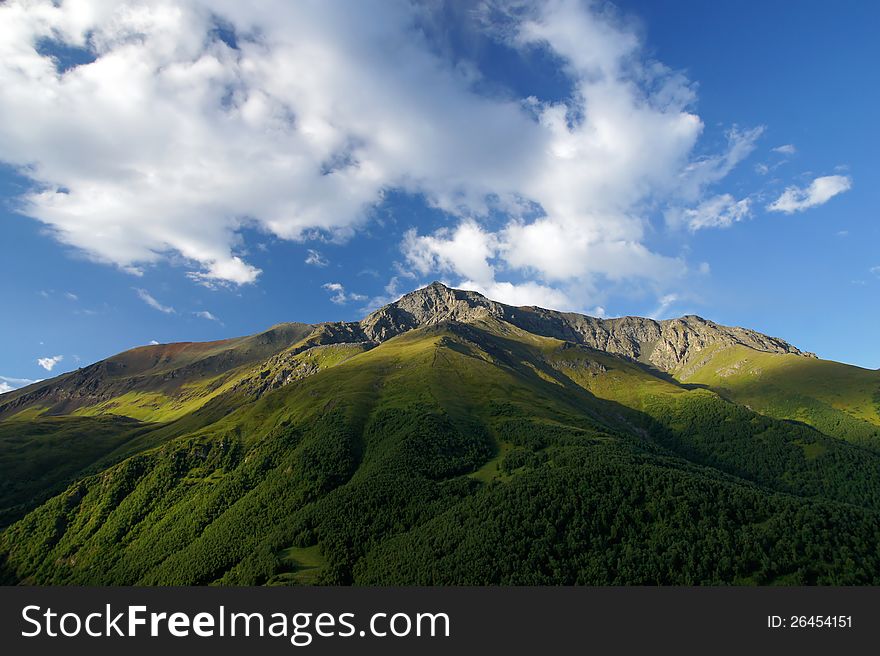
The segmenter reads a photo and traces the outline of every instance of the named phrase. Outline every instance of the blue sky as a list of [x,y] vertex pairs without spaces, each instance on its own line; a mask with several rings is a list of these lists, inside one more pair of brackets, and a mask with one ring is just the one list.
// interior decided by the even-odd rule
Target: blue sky
[[435,278],[483,292],[499,300],[614,316],[633,314],[665,318],[690,313],[780,336],[822,357],[880,368],[880,343],[873,337],[880,318],[880,228],[876,117],[880,49],[872,32],[880,20],[877,3],[666,1],[646,2],[451,3],[441,8],[405,3],[312,4],[172,3],[134,11],[123,3],[88,2],[89,11],[12,1],[0,8],[0,256],[5,273],[0,279],[0,388],[13,388],[152,341],[210,340],[257,332],[277,322],[351,319]]

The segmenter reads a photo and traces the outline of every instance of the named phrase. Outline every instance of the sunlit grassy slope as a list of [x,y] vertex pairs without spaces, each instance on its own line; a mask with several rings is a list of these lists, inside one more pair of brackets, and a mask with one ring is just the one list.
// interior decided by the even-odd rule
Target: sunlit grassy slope
[[189,342],[143,346],[119,354],[99,362],[0,396],[0,421],[12,418],[24,419],[33,416],[76,416],[119,415],[150,422],[170,421],[186,415],[228,390],[253,373],[253,368],[270,357],[306,339],[313,330],[313,326],[292,323],[281,324],[257,335],[214,342],[198,343]]
[[[709,389],[691,388],[642,365],[485,318],[468,324],[446,323],[410,331],[370,349],[323,349],[296,354],[288,370],[298,372],[303,358],[320,358],[321,364],[260,395],[236,385],[173,421],[134,425],[121,446],[112,440],[82,461],[100,463],[94,473],[83,471],[71,484],[0,534],[0,574],[7,582],[116,584],[585,583],[880,583],[880,455],[807,426],[758,414]],[[76,417],[68,421],[112,421],[107,417]]]
[[780,354],[762,353],[741,346],[718,351],[696,370],[679,375],[681,382],[704,385],[715,390],[727,398],[770,416],[804,422],[827,434],[880,450],[880,372],[829,361]]

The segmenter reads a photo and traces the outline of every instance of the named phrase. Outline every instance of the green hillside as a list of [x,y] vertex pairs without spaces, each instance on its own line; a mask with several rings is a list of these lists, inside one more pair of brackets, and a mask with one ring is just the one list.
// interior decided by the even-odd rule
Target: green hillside
[[740,347],[718,352],[697,370],[681,378],[682,382],[706,385],[728,398],[769,416],[803,422],[823,432],[880,451],[880,372],[829,361],[801,358],[794,355],[763,353]]
[[113,414],[150,422],[170,421],[186,415],[226,391],[252,372],[253,367],[278,352],[300,343],[313,332],[314,327],[306,324],[280,324],[258,335],[215,342],[164,344],[138,347],[94,364],[0,396],[0,420],[69,415],[90,416]]
[[[810,358],[780,341],[692,320],[662,325],[634,319],[607,325],[537,309],[509,308],[434,285],[372,315],[360,324],[298,325],[255,356],[226,355],[228,368],[196,360],[169,362],[162,372],[197,371],[162,392],[152,373],[137,373],[136,391],[115,376],[72,406],[45,405],[46,394],[18,393],[16,410],[0,422],[0,507],[8,525],[0,535],[0,576],[5,583],[171,585],[456,584],[880,584],[880,459],[870,433],[854,434],[817,418],[841,415],[874,427],[878,413],[872,387],[878,374]],[[798,393],[815,415],[793,416],[782,401]],[[688,353],[665,347],[662,342],[700,344]],[[195,388],[211,390],[182,405],[183,395]]]

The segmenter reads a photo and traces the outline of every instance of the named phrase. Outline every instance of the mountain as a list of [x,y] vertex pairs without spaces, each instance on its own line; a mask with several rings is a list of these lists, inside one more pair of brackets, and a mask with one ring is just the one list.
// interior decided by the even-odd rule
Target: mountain
[[145,346],[0,397],[0,577],[8,583],[97,584],[705,584],[878,584],[880,575],[880,373],[819,359],[780,339],[690,316],[664,321],[633,317],[602,319],[532,307],[513,307],[434,282],[355,322],[277,325],[258,335],[215,342]]
[[9,418],[28,410],[41,416],[110,413],[148,420],[176,418],[235,385],[268,380],[261,391],[283,385],[302,368],[299,355],[315,347],[346,344],[368,349],[405,332],[446,322],[471,323],[492,318],[541,336],[550,337],[650,364],[667,373],[702,366],[713,352],[739,346],[764,353],[805,355],[814,358],[782,340],[744,329],[720,326],[696,316],[664,321],[632,317],[604,320],[573,313],[562,313],[535,307],[513,307],[492,301],[475,292],[455,290],[436,282],[374,312],[358,323],[280,324],[254,336],[206,343],[183,343],[140,347],[76,371],[0,396],[0,419]]

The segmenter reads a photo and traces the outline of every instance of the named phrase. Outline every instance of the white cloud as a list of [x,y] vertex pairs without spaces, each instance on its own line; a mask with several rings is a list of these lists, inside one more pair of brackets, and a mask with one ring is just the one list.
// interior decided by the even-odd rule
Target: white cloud
[[201,311],[197,311],[193,312],[193,315],[199,318],[205,319],[207,320],[219,322],[220,320],[214,315],[209,311],[203,310]]
[[360,311],[367,313],[371,312],[383,306],[396,301],[400,299],[404,293],[401,289],[401,285],[400,276],[393,276],[389,281],[384,288],[384,293],[370,298],[366,304]]
[[659,304],[650,314],[651,317],[657,319],[663,319],[668,318],[669,311],[673,305],[679,301],[679,297],[678,294],[671,293],[663,296],[659,299]]
[[751,202],[749,198],[737,200],[730,194],[720,194],[705,200],[694,208],[670,211],[666,215],[667,220],[672,224],[683,223],[692,231],[708,228],[725,228],[748,217],[751,212],[750,206]]
[[322,267],[328,266],[329,262],[321,253],[316,250],[312,249],[308,249],[306,259],[303,261],[307,264]]
[[573,309],[571,301],[566,293],[548,286],[533,282],[528,282],[517,284],[509,282],[493,282],[486,284],[470,280],[466,280],[457,285],[458,288],[476,291],[493,300],[515,306],[535,306],[560,310]]
[[331,302],[342,305],[354,301],[364,301],[368,299],[365,295],[353,293],[347,293],[343,285],[339,283],[334,282],[332,283],[326,283],[322,285],[322,288],[332,293]]
[[787,187],[783,193],[774,201],[767,206],[768,211],[783,212],[789,214],[823,204],[833,197],[850,189],[853,181],[847,176],[834,175],[815,178],[808,187],[804,188],[793,186]]
[[65,292],[65,297],[69,300],[74,301],[78,301],[78,296],[75,294],[71,292]]
[[771,149],[772,151],[780,154],[787,155],[794,155],[797,151],[796,147],[792,144],[785,144]]
[[38,380],[0,376],[0,394],[4,393],[39,382]]
[[55,366],[63,360],[63,355],[57,355],[55,356],[39,358],[36,361],[39,366],[43,368],[47,371],[51,371]]
[[[732,129],[722,153],[693,156],[704,125],[691,108],[696,93],[687,78],[647,58],[635,33],[592,5],[562,0],[523,4],[492,34],[529,57],[538,51],[560,62],[574,92],[564,103],[475,92],[476,69],[444,59],[415,25],[427,8],[421,3],[169,2],[138,4],[91,1],[28,4],[20,0],[0,5],[0,87],[17,91],[0,95],[0,153],[39,185],[25,200],[25,212],[45,223],[58,239],[133,274],[168,257],[190,263],[194,279],[205,284],[253,282],[261,272],[243,256],[240,229],[250,226],[284,239],[305,239],[316,232],[349,238],[390,188],[422,194],[430,204],[460,217],[461,227],[433,235],[425,253],[437,265],[486,287],[515,271],[546,287],[592,290],[596,277],[641,278],[663,287],[685,270],[684,262],[646,247],[646,208],[670,196],[692,206],[752,151],[762,129]],[[62,71],[33,45],[47,37],[90,51],[95,61]],[[481,228],[485,241],[475,252],[458,255],[441,242],[484,223],[491,209],[507,214],[506,226]],[[218,16],[236,34],[237,48],[228,47],[214,30]]]
[[755,150],[758,140],[764,132],[764,126],[744,130],[736,127],[728,131],[726,148],[720,153],[714,155],[701,157],[687,164],[681,172],[681,193],[685,200],[692,202],[700,198],[707,187],[721,181],[739,164],[744,160]]
[[480,284],[486,284],[494,280],[494,269],[489,262],[495,255],[498,249],[497,236],[482,229],[474,220],[464,220],[455,229],[441,228],[432,235],[418,236],[414,228],[406,232],[402,248],[407,261],[420,273],[426,275],[432,272],[453,272],[476,281]]
[[879,276],[880,276],[880,266],[874,266],[876,267],[872,267],[869,271],[873,274]]
[[765,176],[775,171],[788,163],[789,159],[782,158],[773,163],[764,162],[755,164],[754,171],[760,175]]
[[151,307],[163,313],[170,314],[175,313],[175,309],[170,306],[166,306],[162,304],[147,291],[140,288],[133,288],[141,300]]
[[[516,102],[485,98],[470,90],[471,78],[433,53],[413,24],[420,8],[399,3],[342,5],[275,2],[247,7],[237,2],[192,2],[139,4],[87,2],[53,4],[48,1],[26,9],[21,1],[0,7],[3,29],[0,85],[18,90],[0,99],[5,128],[0,128],[0,146],[5,158],[36,180],[41,188],[27,197],[25,211],[49,225],[58,239],[134,273],[174,253],[198,267],[197,279],[249,283],[260,273],[237,253],[239,228],[252,223],[281,238],[299,239],[316,229],[344,236],[365,220],[365,211],[390,187],[425,193],[438,206],[485,205],[485,195],[502,186],[508,168],[534,143],[535,124]],[[91,50],[96,61],[59,73],[52,59],[37,52],[33,44],[44,37]],[[231,48],[214,36],[217,15],[237,32],[238,49]],[[87,164],[79,155],[90,152]]]
[[156,340],[150,340],[150,342],[148,342],[148,345],[159,345],[160,343]]
[[[649,228],[644,209],[662,198],[678,203],[699,203],[708,187],[717,183],[753,151],[764,128],[730,129],[722,152],[694,158],[693,151],[704,125],[689,108],[695,94],[686,78],[644,58],[637,37],[601,14],[583,10],[585,6],[570,2],[550,2],[531,5],[524,19],[513,20],[506,33],[508,42],[525,51],[541,49],[561,60],[576,90],[569,103],[545,103],[532,99],[527,105],[536,116],[538,148],[529,150],[521,171],[511,171],[512,193],[520,199],[506,225],[492,231],[478,224],[479,213],[465,214],[457,226],[421,236],[410,230],[402,243],[406,259],[422,276],[432,271],[457,274],[462,281],[498,295],[507,293],[518,299],[517,285],[500,286],[498,278],[516,273],[533,281],[520,292],[541,304],[580,309],[595,297],[599,279],[619,283],[642,280],[660,289],[669,285],[688,270],[684,260],[652,251],[645,243]],[[747,201],[728,212],[727,219],[742,218]]]

